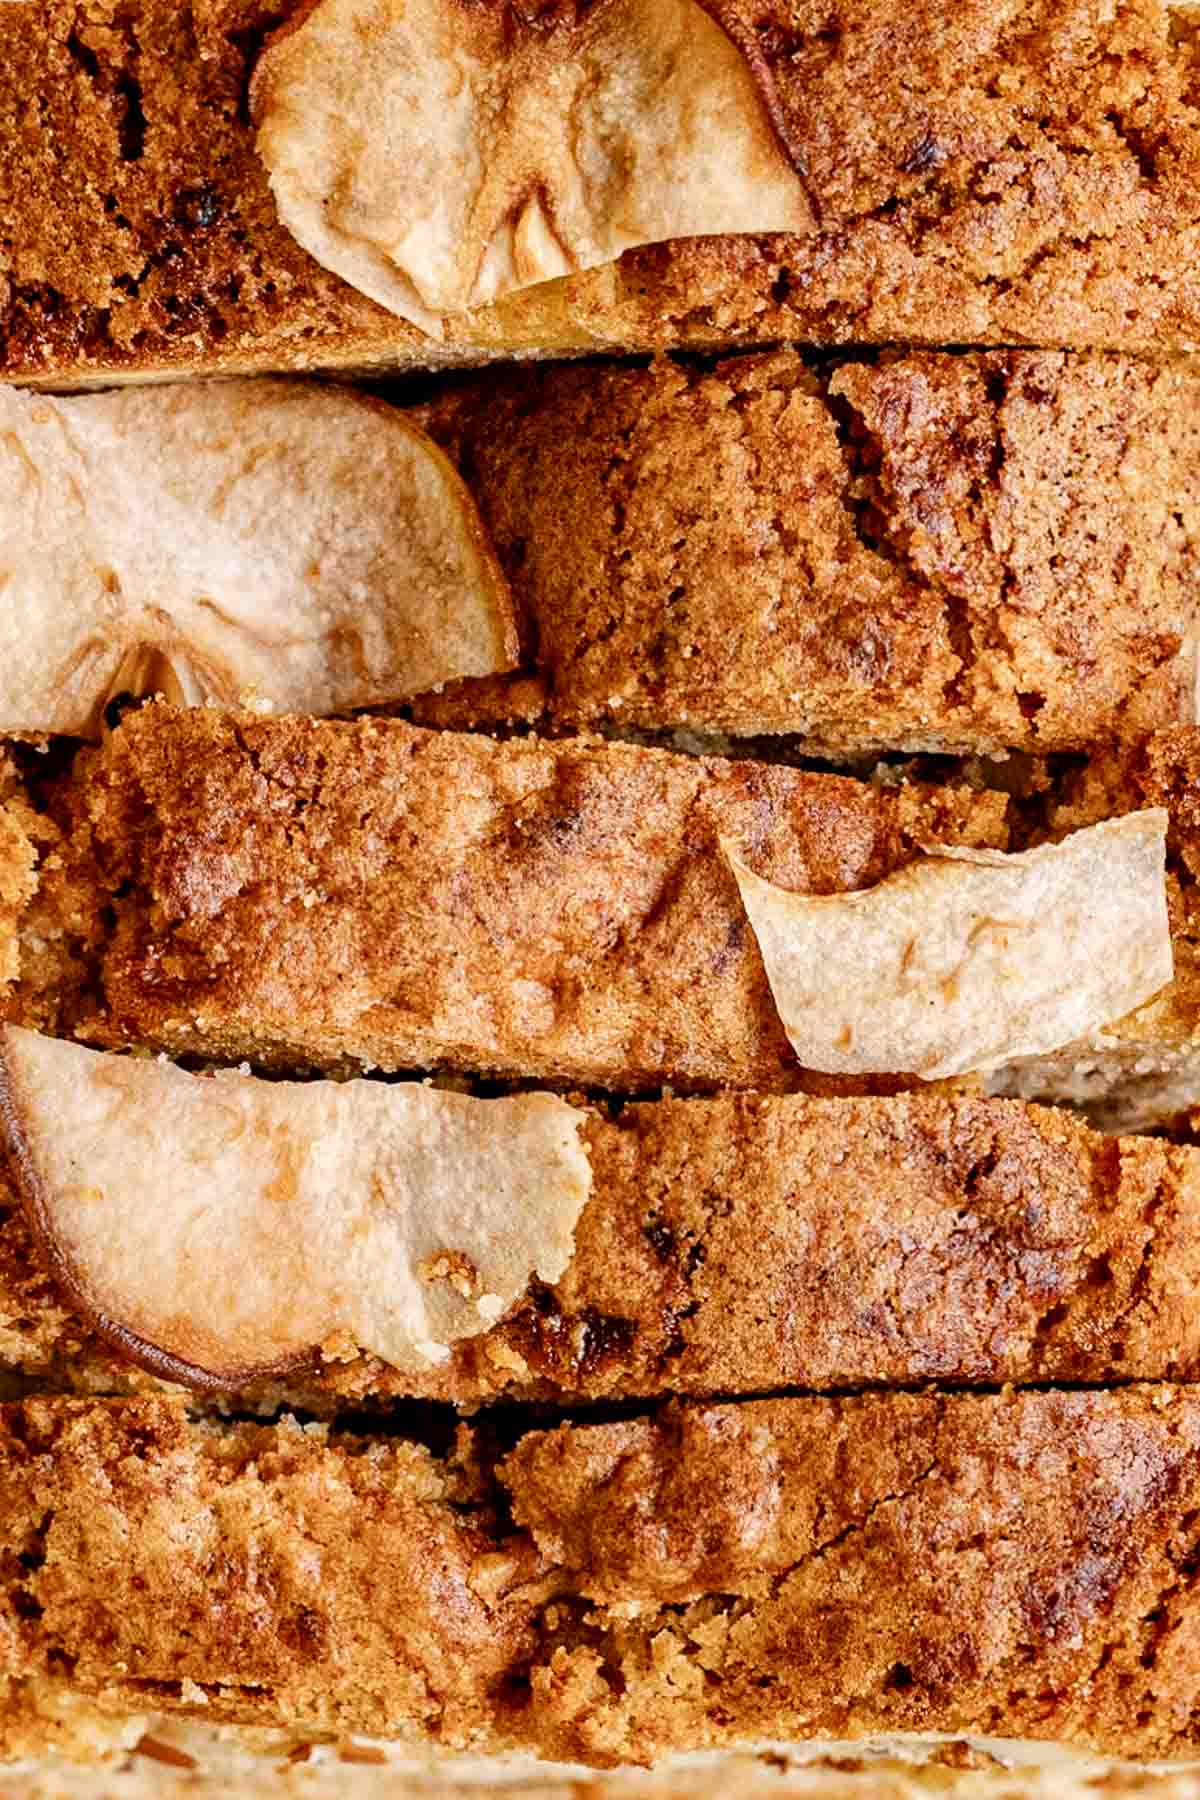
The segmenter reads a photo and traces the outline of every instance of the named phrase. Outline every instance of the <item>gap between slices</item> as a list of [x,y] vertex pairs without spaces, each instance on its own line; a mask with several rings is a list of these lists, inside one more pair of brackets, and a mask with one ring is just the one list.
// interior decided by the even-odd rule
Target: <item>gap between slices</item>
[[590,1193],[591,1169],[579,1130],[585,1114],[549,1093],[483,1100],[408,1083],[267,1081],[236,1072],[198,1077],[157,1059],[113,1056],[8,1025],[0,1033],[0,1102],[26,1210],[65,1288],[102,1333],[153,1372],[190,1385],[230,1387],[301,1366],[325,1346],[334,1357],[366,1351],[399,1369],[446,1361],[451,1342],[489,1330],[536,1277],[553,1284],[572,1256],[575,1225]]
[[777,134],[775,93],[764,60],[744,53],[699,0],[595,0],[526,22],[516,7],[449,0],[319,0],[269,43],[256,68],[250,96],[259,145],[283,224],[316,260],[380,304],[432,335],[440,335],[439,315],[458,314],[517,290],[609,262],[638,245],[700,235],[810,230],[813,210]]
[[727,840],[721,844],[733,870],[785,1031],[804,1068],[839,1074],[910,1073],[931,1080],[993,1070],[1015,1059],[1054,1051],[1126,1015],[1172,981],[1173,965],[1164,876],[1167,812],[1155,807],[1076,831],[1062,842],[1014,854],[963,847],[938,847],[869,890],[817,897],[787,891],[753,874]]
[[519,653],[511,598],[473,499],[442,452],[395,409],[347,390],[277,381],[238,381],[55,398],[0,388],[0,732],[96,735],[106,702],[118,693],[164,692],[177,702],[323,714],[400,700],[458,678],[512,668]]

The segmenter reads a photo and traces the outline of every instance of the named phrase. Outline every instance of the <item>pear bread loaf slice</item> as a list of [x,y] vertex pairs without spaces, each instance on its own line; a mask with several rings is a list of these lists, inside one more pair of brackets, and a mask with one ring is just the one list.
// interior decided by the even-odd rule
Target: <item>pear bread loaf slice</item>
[[582,1764],[648,1763],[673,1751],[918,1734],[1019,1738],[1145,1761],[1196,1760],[1194,1566],[1200,1495],[1200,1403],[1189,1389],[1135,1386],[1113,1391],[1030,1391],[974,1396],[929,1393],[675,1405],[619,1420],[518,1431],[506,1442],[464,1425],[452,1445],[328,1432],[316,1426],[193,1423],[175,1401],[27,1399],[0,1412],[0,1619],[11,1678],[60,1681],[102,1709],[167,1713],[315,1735],[393,1737],[415,1750],[524,1751]]
[[1014,12],[984,0],[859,0],[811,16],[779,1],[615,0],[537,8],[387,0],[225,0],[191,11],[161,0],[101,1],[82,16],[69,0],[0,7],[0,372],[12,379],[72,385],[177,373],[348,367],[424,367],[487,359],[789,340],[1181,348],[1200,344],[1200,44],[1190,3],[1035,0]]
[[7,1027],[0,1094],[12,1151],[0,1215],[0,1364],[32,1383],[114,1393],[175,1381],[261,1409],[283,1399],[317,1413],[411,1397],[458,1403],[580,1401],[888,1386],[1194,1379],[1200,1374],[1200,1150],[1152,1138],[1103,1138],[1063,1112],[968,1095],[918,1094],[858,1099],[740,1096],[630,1104],[613,1117],[542,1096],[477,1100],[412,1084],[268,1082],[246,1075],[199,1076],[143,1059],[115,1057]]
[[1135,1082],[1135,1109],[1153,1111],[1146,1074],[1171,1075],[1158,1099],[1176,1113],[1190,1106],[1191,823],[1185,772],[1196,752],[1192,731],[1134,747],[1079,823],[1050,797],[1034,817],[962,773],[941,782],[861,780],[747,760],[722,761],[609,742],[482,738],[371,718],[350,723],[259,718],[148,704],[61,774],[35,772],[5,806],[4,952],[11,1020],[113,1049],[141,1048],[295,1072],[445,1071],[645,1094],[662,1086],[878,1093],[946,1077],[1001,1087],[1058,1057],[1065,1077],[1117,1042],[1132,1046],[1097,1099],[1121,1122],[1123,1083]]
[[501,372],[443,385],[425,405],[402,408],[345,387],[303,382],[191,382],[65,398],[0,390],[0,570],[0,730],[93,736],[114,697],[162,692],[178,702],[319,715],[410,701],[414,720],[431,725],[547,728],[801,739],[805,752],[855,757],[900,749],[979,754],[1088,750],[1196,718],[1200,624],[1200,363],[1064,352],[903,353],[817,364],[790,350],[728,358],[714,366],[595,364]]
[[967,752],[1086,750],[1160,726],[1195,722],[1200,578],[1200,364],[1033,351],[952,354],[909,351],[815,365],[785,351],[726,359],[713,367],[592,365],[497,372],[450,384],[416,414],[461,467],[487,523],[520,610],[524,652],[516,674],[455,683],[415,705],[418,720],[462,726],[520,720],[568,728],[802,735],[807,750],[843,756],[900,748]]

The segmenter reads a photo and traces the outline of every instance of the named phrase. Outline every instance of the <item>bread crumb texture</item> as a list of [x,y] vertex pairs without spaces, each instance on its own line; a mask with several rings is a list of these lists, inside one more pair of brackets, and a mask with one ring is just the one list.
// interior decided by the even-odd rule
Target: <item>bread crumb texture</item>
[[791,350],[725,360],[708,371],[664,361],[640,370],[599,365],[493,374],[449,388],[417,413],[461,467],[486,520],[522,614],[523,670],[515,677],[457,683],[418,702],[414,716],[436,724],[488,723],[538,714],[555,726],[688,727],[734,734],[801,733],[823,748],[1074,749],[1194,719],[1197,647],[1193,600],[1200,577],[1200,375],[1191,365],[1063,353],[899,354],[812,369]]
[[[1104,1139],[1067,1115],[1004,1101],[911,1094],[888,1099],[824,1100],[799,1097],[666,1101],[626,1107],[616,1121],[593,1115],[583,1129],[593,1174],[592,1194],[576,1225],[574,1253],[558,1281],[533,1281],[497,1325],[455,1346],[445,1365],[395,1370],[349,1343],[330,1343],[285,1381],[238,1383],[246,1408],[268,1409],[282,1398],[318,1413],[366,1400],[412,1396],[457,1402],[649,1398],[667,1392],[702,1396],[882,1384],[1195,1379],[1200,1367],[1200,1151],[1154,1139]],[[0,1363],[32,1380],[78,1392],[120,1394],[162,1386],[105,1345],[61,1294],[11,1181],[0,1187]]]

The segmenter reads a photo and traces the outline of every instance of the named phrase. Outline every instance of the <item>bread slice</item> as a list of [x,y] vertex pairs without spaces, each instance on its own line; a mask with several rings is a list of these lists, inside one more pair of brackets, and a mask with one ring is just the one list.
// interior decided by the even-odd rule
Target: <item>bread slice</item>
[[[342,1334],[279,1376],[229,1382],[243,1408],[268,1409],[285,1401],[317,1413],[408,1396],[452,1402],[558,1402],[910,1385],[1196,1379],[1200,1372],[1200,1151],[1151,1139],[1104,1139],[1063,1113],[974,1097],[915,1094],[883,1099],[731,1096],[628,1106],[614,1119],[591,1113],[582,1128],[592,1187],[575,1226],[573,1251],[559,1280],[532,1279],[499,1319],[453,1341],[445,1360],[416,1359],[396,1368]],[[74,1269],[72,1296],[55,1276],[56,1243],[32,1231],[15,1182],[0,1190],[0,1365],[30,1382],[91,1393],[153,1391],[172,1370],[169,1358],[130,1346],[131,1319],[99,1318],[87,1298],[88,1268]],[[116,1124],[129,1157],[129,1183],[92,1192],[131,1245],[139,1210],[159,1204],[146,1188],[140,1146],[153,1125],[125,1105]],[[176,1182],[217,1207],[179,1124]],[[365,1218],[370,1196],[352,1192],[339,1199]],[[250,1256],[231,1225],[230,1258]],[[260,1174],[251,1155],[242,1170],[245,1188]],[[83,1164],[79,1178],[94,1190],[97,1171]],[[302,1227],[293,1207],[288,1238]],[[201,1321],[220,1337],[220,1318]],[[279,1196],[260,1202],[273,1216]],[[320,1158],[317,1137],[303,1151]]]
[[[937,967],[927,994],[906,952],[875,1036],[851,1057],[818,1046],[803,1067],[785,1032],[733,868],[793,893],[840,896],[872,888],[874,908],[916,906],[913,944],[940,942],[942,900],[923,896],[930,849],[949,848],[933,875],[938,889],[976,880],[957,852],[1011,847],[1009,798],[960,776],[942,784],[866,782],[775,765],[682,756],[617,743],[500,741],[379,720],[339,723],[239,717],[148,705],[65,776],[16,789],[9,805],[8,958],[20,964],[6,1009],[14,1021],[116,1048],[139,1047],[288,1069],[451,1070],[645,1093],[661,1086],[889,1092],[914,1082],[907,1041],[881,1021],[938,1005]],[[1192,823],[1184,784],[1173,790],[1167,772],[1186,768],[1194,740],[1185,732],[1149,750],[1159,781],[1119,764],[1090,809],[1158,832],[1170,814],[1175,845],[1166,888],[1184,985],[1162,990],[1159,973],[1126,1002],[1056,1036],[1030,989],[1023,1027],[981,1059],[945,1063],[956,1075],[1069,1044],[1058,1063],[1068,1072],[1109,1038],[1132,1032],[1138,1063],[1172,1072],[1172,1102],[1196,1078],[1190,1041],[1167,1016],[1188,1006]],[[991,982],[998,1021],[1032,981],[1025,926],[1011,939],[973,930],[950,947],[946,979]],[[1131,959],[1107,956],[1108,941],[1135,921],[1119,904],[1108,923],[1082,889],[1071,919],[1093,948],[1081,981],[1120,976]],[[1029,899],[1039,967],[1054,975],[1053,923]],[[1022,837],[1065,834],[1071,814],[1049,801],[1051,817],[1023,816]],[[1153,934],[1169,974],[1167,908],[1155,873]],[[817,971],[824,996],[815,1016],[832,1017],[841,979],[833,963]],[[849,952],[862,938],[857,900],[838,913]],[[1116,840],[1103,839],[1093,856],[1115,870]],[[1118,1122],[1125,1071],[1116,1069],[1111,1095]],[[893,980],[881,963],[872,992]]]
[[845,755],[897,748],[973,751],[1080,749],[1196,717],[1196,594],[1200,568],[1200,365],[1042,352],[892,353],[877,361],[810,365],[792,351],[726,360],[710,370],[661,361],[648,368],[596,365],[502,373],[451,386],[418,414],[468,476],[523,614],[524,667],[516,676],[461,682],[415,704],[423,722],[475,725],[517,719],[580,727],[806,736],[809,747]]
[[169,1400],[98,1403],[35,1399],[3,1408],[0,1468],[4,1643],[12,1677],[37,1680],[69,1669],[71,1690],[108,1708],[143,1709],[334,1736],[362,1732],[445,1749],[518,1749],[601,1766],[765,1740],[854,1739],[908,1732],[1031,1738],[1140,1759],[1194,1758],[1195,1602],[1188,1577],[1195,1557],[1200,1403],[1186,1390],[1150,1387],[1107,1392],[1030,1392],[974,1397],[927,1394],[676,1407],[642,1418],[528,1433],[500,1458],[466,1429],[448,1456],[399,1439],[350,1440],[298,1425],[201,1427]]
[[[7,959],[19,965],[6,1008],[14,1021],[119,1049],[133,1046],[288,1069],[442,1069],[645,1093],[661,1086],[889,1092],[914,1082],[906,1038],[892,1034],[911,987],[917,1007],[938,1006],[937,968],[927,995],[906,952],[876,1035],[851,1057],[817,1045],[804,1068],[785,1033],[734,866],[787,893],[839,896],[873,888],[872,907],[903,911],[931,871],[923,852],[950,847],[933,874],[938,890],[975,881],[958,851],[1010,847],[1009,798],[959,777],[944,784],[866,782],[775,765],[682,756],[615,743],[498,741],[383,721],[266,720],[149,705],[76,763],[74,774],[15,789],[7,810]],[[1123,1086],[1150,1070],[1171,1073],[1171,1110],[1197,1079],[1188,1015],[1194,832],[1185,773],[1196,747],[1186,731],[1119,758],[1083,810],[1159,831],[1169,816],[1173,842],[1166,891],[1181,980],[1159,992],[1161,974],[1120,1006],[1056,1036],[1037,1009],[1025,930],[996,942],[972,930],[950,960],[994,990],[997,1020],[1030,989],[1023,1025],[983,1058],[938,1063],[957,1074],[1054,1051],[1071,1098],[1076,1068],[1110,1042],[1137,1046],[1095,1095],[1121,1123]],[[1072,923],[1092,945],[1087,980],[1120,976],[1131,958],[1108,958],[1109,937],[1135,925],[1119,904],[1108,923],[1081,890]],[[1064,836],[1081,810],[1050,801],[1044,818],[1024,813],[1022,836]],[[941,941],[941,898],[920,898],[913,943]],[[1029,901],[1039,966],[1054,974],[1053,924]],[[824,1019],[837,999],[840,978],[834,965],[818,969]],[[1152,898],[1169,973],[1168,911],[1157,874]],[[858,901],[838,913],[850,949],[862,939]],[[1115,870],[1116,839],[1094,855]],[[891,981],[882,962],[872,992]]]
[[248,87],[265,36],[305,8],[223,0],[200,13],[155,0],[78,11],[64,0],[0,8],[0,369],[10,378],[74,384],[193,370],[221,372],[325,366],[430,366],[458,360],[789,339],[1180,347],[1200,343],[1197,242],[1200,231],[1198,52],[1191,7],[1144,0],[1115,14],[1097,0],[1040,0],[1013,18],[984,1],[925,0],[898,13],[889,0],[866,0],[805,25],[782,3],[752,9],[735,0],[719,14],[761,83],[813,220],[806,234],[685,239],[632,252],[615,262],[446,321],[441,338],[426,336],[317,265],[280,223],[251,122]]
[[686,757],[619,744],[493,739],[422,730],[398,721],[270,720],[151,705],[130,717],[50,798],[44,881],[28,906],[28,978],[16,986],[13,1017],[99,1042],[288,1068],[454,1069],[640,1092],[670,1081],[686,1088],[794,1086],[799,1076],[719,837],[744,847],[762,875],[815,893],[866,887],[913,858],[921,842],[1006,845],[1007,797],[958,784],[890,788],[782,767]]
[[[208,382],[58,400],[11,390],[2,397],[14,498],[0,541],[15,612],[0,645],[0,723],[7,732],[92,734],[113,695],[162,691],[181,701],[322,714],[411,700],[418,723],[801,737],[806,751],[857,756],[898,749],[988,753],[1084,749],[1196,718],[1200,542],[1200,363],[1060,352],[914,353],[814,366],[782,350],[702,366],[597,364],[490,374],[407,411],[329,384]],[[430,427],[470,481],[522,613],[520,668],[511,605],[467,491],[417,422]],[[36,516],[21,500],[31,467],[56,500]]]

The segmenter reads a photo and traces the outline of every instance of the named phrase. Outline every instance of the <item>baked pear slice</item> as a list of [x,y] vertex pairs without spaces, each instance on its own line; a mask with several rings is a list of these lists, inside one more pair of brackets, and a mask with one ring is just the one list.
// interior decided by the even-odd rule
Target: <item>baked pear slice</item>
[[1165,868],[1168,815],[1164,808],[1147,808],[1076,831],[1060,842],[1015,853],[962,846],[929,846],[926,855],[866,890],[818,896],[790,892],[760,878],[724,843],[786,1033],[805,1068],[840,1074],[908,1073],[932,1080],[992,1071],[1021,1058],[1052,1051],[1102,1032],[1169,985],[1174,971]]
[[446,1361],[452,1342],[490,1329],[535,1277],[554,1283],[572,1256],[574,1229],[592,1184],[578,1109],[547,1093],[482,1100],[413,1083],[262,1080],[242,1072],[191,1075],[161,1059],[113,1056],[9,1025],[0,1031],[0,1104],[27,1213],[63,1286],[94,1327],[137,1363],[166,1378],[200,1388],[236,1389],[251,1379],[366,1350],[399,1369]]
[[729,32],[701,0],[588,0],[588,4],[525,8],[447,0],[316,0],[271,39],[256,67],[250,96],[258,142],[283,225],[316,260],[383,306],[437,338],[442,320],[531,286],[613,261],[631,247],[679,238],[731,233],[808,232],[815,219],[802,179],[786,153],[773,81],[752,30]]
[[472,497],[433,441],[391,406],[347,389],[274,380],[184,384],[60,398],[0,388],[0,732],[95,736],[110,697],[160,692],[176,702],[323,715],[404,700],[458,677],[512,668],[519,649],[511,597]]

